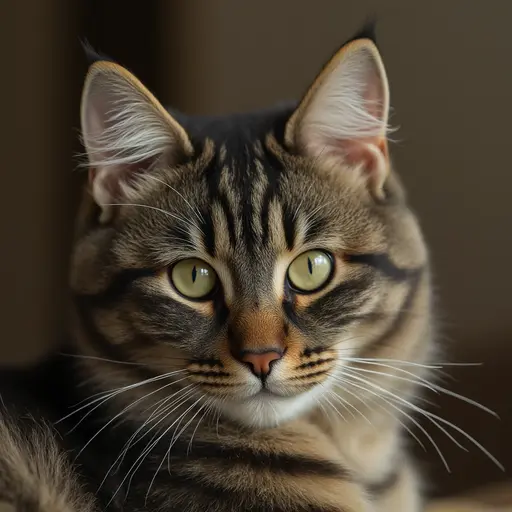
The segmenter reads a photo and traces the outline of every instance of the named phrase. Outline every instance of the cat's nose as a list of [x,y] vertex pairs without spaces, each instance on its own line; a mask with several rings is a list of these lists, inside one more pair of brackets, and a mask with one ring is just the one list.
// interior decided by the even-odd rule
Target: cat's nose
[[246,350],[241,352],[239,359],[241,361],[248,364],[255,375],[259,377],[265,377],[270,374],[272,363],[282,358],[283,352],[278,349],[270,349],[263,352],[257,351],[250,351]]

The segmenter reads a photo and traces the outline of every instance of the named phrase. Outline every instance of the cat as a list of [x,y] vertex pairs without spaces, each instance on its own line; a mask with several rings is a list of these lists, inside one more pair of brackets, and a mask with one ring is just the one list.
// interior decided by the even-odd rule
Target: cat
[[30,372],[3,371],[0,384],[4,405],[0,418],[0,501],[13,510],[56,512],[133,511],[227,512],[243,510],[259,512],[415,512],[424,509],[421,479],[407,447],[410,418],[436,352],[428,250],[389,155],[389,88],[384,65],[372,33],[362,33],[340,47],[298,103],[256,113],[204,118],[166,110],[140,81],[118,64],[101,58],[92,63],[84,84],[81,108],[82,135],[89,169],[71,258],[72,342]]

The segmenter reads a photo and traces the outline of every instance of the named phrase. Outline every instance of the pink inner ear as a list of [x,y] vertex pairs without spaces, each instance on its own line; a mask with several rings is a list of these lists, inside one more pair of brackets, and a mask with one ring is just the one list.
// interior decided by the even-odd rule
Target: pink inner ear
[[373,138],[363,138],[355,140],[346,140],[337,142],[345,162],[351,165],[362,165],[364,169],[371,171],[374,167],[377,159],[379,151],[383,157],[387,159],[387,146],[385,138],[378,139],[371,137]]
[[96,168],[90,168],[88,174],[88,182],[90,187],[92,187],[94,181],[96,176],[97,171]]
[[382,87],[382,83],[374,76],[368,78],[366,90],[364,92],[363,96],[365,103],[365,107],[368,112],[372,116],[377,119],[382,119],[384,116],[384,106],[382,103],[385,94]]
[[104,169],[92,168],[89,171],[89,182],[96,200],[100,206],[117,202],[121,200],[121,182],[124,178],[123,174],[126,174],[117,166]]
[[127,185],[129,186],[135,182],[138,176],[142,174],[144,170],[141,162],[140,166],[136,164],[117,166],[113,166],[101,169],[92,167],[89,171],[89,183],[92,189],[95,193],[96,199],[103,204],[117,203],[123,200],[123,192],[122,185]]
[[115,165],[102,168],[95,167],[89,169],[88,180],[92,189],[100,192],[105,202],[113,203],[123,200],[123,192],[122,185],[131,186],[135,184],[138,178],[146,172],[150,167],[155,159],[148,159],[137,163]]

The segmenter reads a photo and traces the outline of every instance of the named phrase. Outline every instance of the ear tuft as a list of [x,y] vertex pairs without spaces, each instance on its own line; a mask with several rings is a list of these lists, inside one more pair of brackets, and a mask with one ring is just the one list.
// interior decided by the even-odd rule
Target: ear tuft
[[191,155],[193,151],[189,138],[184,130],[137,79],[122,67],[112,62],[98,61],[91,66],[84,85],[81,114],[82,136],[89,162],[91,183],[94,199],[105,211],[109,204],[121,202],[134,187],[138,177],[143,173],[150,172],[153,166],[160,162],[175,163],[183,158]]
[[375,16],[368,17],[368,18],[359,30],[350,40],[346,42],[343,46],[345,46],[351,42],[361,39],[365,39],[370,40],[377,47],[376,27],[377,21]]
[[90,42],[85,38],[81,43],[81,45],[83,50],[89,66],[99,61],[114,62],[114,60],[106,55],[94,49]]
[[376,193],[383,184],[389,168],[387,143],[388,127],[389,97],[388,84],[384,67],[375,43],[368,39],[358,39],[347,44],[335,55],[320,74],[288,122],[285,135],[287,143],[303,154],[325,161],[336,168],[342,167],[351,169],[355,172],[364,172],[374,186]]

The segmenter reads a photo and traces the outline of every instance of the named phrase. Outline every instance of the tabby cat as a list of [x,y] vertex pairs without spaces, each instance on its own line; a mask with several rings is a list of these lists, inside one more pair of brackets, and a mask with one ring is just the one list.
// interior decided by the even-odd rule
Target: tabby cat
[[27,375],[3,371],[2,392],[4,407],[0,421],[0,498],[7,510],[56,512],[133,511],[416,512],[423,508],[419,478],[406,449],[407,432],[416,401],[434,354],[428,260],[422,234],[391,163],[388,145],[389,90],[385,70],[374,40],[364,33],[344,45],[326,65],[298,105],[230,117],[199,118],[167,111],[129,71],[104,58],[92,63],[85,82],[81,111],[82,135],[90,169],[78,220],[71,267],[73,342]]

